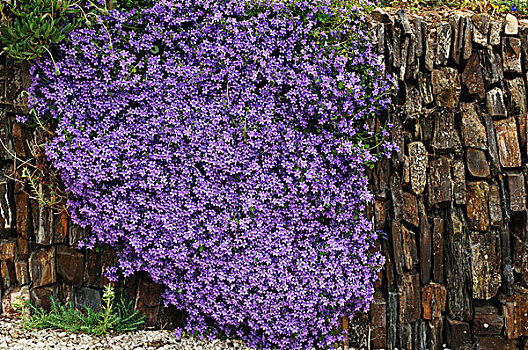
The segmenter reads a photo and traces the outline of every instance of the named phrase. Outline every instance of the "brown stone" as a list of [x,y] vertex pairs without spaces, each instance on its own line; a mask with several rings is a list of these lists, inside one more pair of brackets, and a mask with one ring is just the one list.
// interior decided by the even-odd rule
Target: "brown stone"
[[400,81],[404,82],[407,70],[407,63],[409,46],[410,42],[410,38],[409,37],[405,37],[402,41],[401,46],[401,56],[400,54],[401,62],[398,77]]
[[381,349],[386,348],[387,324],[386,322],[387,304],[382,294],[380,293],[375,293],[374,301],[371,306],[370,317],[371,317],[372,337],[371,344],[374,349]]
[[[0,159],[5,160],[12,160],[14,153],[13,140],[11,132],[10,118],[6,114],[5,108],[0,111],[0,139],[3,144],[0,148]],[[0,83],[0,94],[3,87]]]
[[482,50],[478,51],[482,67],[482,71],[485,82],[488,89],[495,84],[499,83],[503,77],[502,67],[502,63],[499,63],[500,55],[494,53],[492,48],[490,46],[485,48]]
[[64,209],[62,212],[54,217],[54,243],[63,243],[67,242],[68,224],[68,215],[67,213]]
[[408,145],[409,155],[409,159],[410,181],[411,189],[415,194],[420,195],[424,191],[426,183],[426,175],[428,158],[428,154],[422,142],[413,142]]
[[65,282],[78,286],[82,286],[83,278],[83,273],[84,261],[83,254],[71,248],[67,247],[63,245],[58,245],[56,254],[57,258],[57,273],[63,278]]
[[528,295],[523,293],[515,292],[513,295],[506,297],[502,306],[502,313],[505,317],[505,333],[508,339],[514,339],[523,336],[528,336]]
[[469,173],[476,177],[481,177],[485,178],[490,176],[490,169],[484,151],[470,148],[466,150],[466,161]]
[[471,333],[469,323],[465,322],[462,322],[448,318],[447,321],[447,341],[449,349],[454,350],[470,350],[472,345],[471,337]]
[[458,14],[455,14],[449,17],[449,23],[451,26],[452,34],[452,44],[451,53],[450,57],[458,64],[460,63],[461,52],[462,50],[463,28],[463,20],[461,24],[462,15]]
[[442,318],[437,318],[427,322],[428,327],[428,331],[430,338],[430,342],[431,346],[427,349],[434,350],[442,350],[445,343],[443,333],[444,335],[444,317],[440,317]]
[[521,42],[519,38],[505,37],[502,40],[502,52],[503,68],[505,73],[515,73],[520,74],[522,73],[521,60]]
[[521,167],[521,158],[517,132],[517,126],[514,117],[501,120],[497,120],[493,122],[496,131],[498,148],[501,165],[506,168],[517,167]]
[[16,208],[16,217],[17,235],[22,237],[28,239],[32,228],[31,225],[31,219],[29,216],[29,199],[27,193],[23,191],[20,191],[15,194]]
[[391,136],[392,140],[396,145],[399,149],[393,157],[392,156],[392,161],[397,168],[403,161],[404,151],[405,149],[404,130],[399,118],[395,118],[393,124],[391,131]]
[[0,261],[14,261],[15,257],[16,248],[16,244],[14,241],[10,240],[1,240],[0,243]]
[[499,315],[497,307],[490,305],[475,307],[475,315],[472,329],[474,334],[479,335],[491,336],[496,335],[501,335],[504,325],[504,321],[503,316]]
[[512,232],[513,248],[513,265],[514,271],[518,276],[518,280],[525,285],[528,285],[528,245],[525,238],[524,228],[522,228],[520,232]]
[[431,276],[431,265],[432,243],[432,236],[431,229],[424,204],[420,201],[419,205],[420,219],[420,230],[418,238],[419,248],[420,275],[422,284],[430,282]]
[[25,128],[24,124],[16,123],[16,122],[12,124],[13,147],[17,157],[21,157],[24,158],[27,156],[24,141],[25,143],[26,137]]
[[157,284],[143,277],[138,287],[137,298],[140,301],[144,304],[149,307],[154,307],[160,305],[161,297],[161,287]]
[[36,242],[37,244],[49,246],[53,243],[53,218],[52,209],[46,206],[40,205],[39,207],[38,226],[35,234],[36,236]]
[[417,41],[417,37],[414,33],[410,35],[409,47],[408,51],[407,64],[407,69],[405,77],[405,80],[413,80],[417,79],[417,75],[420,68],[420,63],[417,56],[416,49]]
[[18,257],[22,259],[28,259],[30,254],[29,249],[30,251],[29,243],[28,239],[24,238],[21,236],[17,236],[17,249]]
[[55,253],[55,247],[48,248],[41,248],[34,251],[32,253],[29,260],[30,270],[30,276],[33,283],[33,287],[38,287],[51,284],[56,282]]
[[99,288],[102,286],[102,275],[101,256],[93,249],[86,251],[86,260],[84,272],[84,278],[83,278],[85,286]]
[[391,57],[392,59],[393,67],[397,68],[401,66],[402,62],[401,53],[401,30],[399,26],[397,25],[393,25],[392,27],[391,25],[392,31],[392,53]]
[[523,173],[518,173],[516,174],[509,174],[507,177],[510,196],[510,208],[513,212],[517,212],[524,211],[526,206],[525,183]]
[[495,350],[499,349],[504,350],[517,350],[516,344],[514,340],[507,340],[501,337],[480,337],[478,344],[478,349],[483,350]]
[[516,116],[519,128],[519,144],[521,149],[526,148],[527,142],[527,127],[526,129],[527,123],[528,113],[524,115],[522,115]]
[[504,96],[503,91],[497,87],[487,92],[486,97],[487,109],[489,114],[493,117],[507,117],[507,113]]
[[439,218],[433,218],[433,231],[432,235],[433,245],[433,277],[434,281],[443,284],[444,282],[444,272],[443,265],[444,267],[443,246],[444,242],[443,239],[444,227],[444,223],[443,219]]
[[406,92],[406,98],[404,103],[403,110],[405,114],[411,116],[415,116],[423,114],[423,104],[421,98],[420,92],[418,88],[410,84],[405,84]]
[[490,185],[489,200],[489,204],[490,222],[492,226],[497,227],[501,227],[503,222],[502,207],[501,201],[500,190],[499,186],[495,184]]
[[441,22],[436,24],[437,30],[436,36],[437,40],[436,41],[436,50],[435,61],[436,65],[446,65],[448,59],[450,55],[451,41],[452,30],[450,24],[446,22]]
[[17,260],[15,263],[15,268],[16,278],[19,284],[19,285],[23,285],[31,283],[30,282],[28,266],[28,261],[26,260]]
[[416,244],[416,237],[415,233],[408,229],[404,226],[402,226],[401,229],[402,238],[403,258],[405,268],[409,270],[413,269],[418,263],[418,260]]
[[29,236],[36,236],[38,232],[39,224],[40,207],[38,201],[34,199],[29,199],[29,209],[31,213],[30,218],[31,216],[31,227],[33,230],[31,235]]
[[385,230],[385,229],[387,225],[387,219],[386,200],[383,198],[377,198],[374,202],[374,216],[375,220],[374,221],[376,230]]
[[460,77],[456,69],[445,67],[441,69],[436,69],[432,71],[431,79],[433,94],[437,107],[455,108],[458,104],[461,86],[460,85]]
[[405,155],[404,156],[403,166],[402,181],[402,187],[407,187],[410,183],[410,172],[409,157]]
[[157,323],[159,315],[160,310],[160,306],[154,307],[148,307],[143,304],[141,303],[142,302],[138,303],[137,309],[141,314],[145,315],[145,324],[143,324],[147,327],[154,327]]
[[453,191],[455,204],[461,205],[462,204],[466,204],[466,184],[465,175],[464,162],[460,159],[455,159],[452,164],[453,170],[453,184],[454,182]]
[[16,273],[15,269],[14,262],[10,261],[1,261],[0,264],[0,273],[2,280],[2,287],[4,290],[9,289],[16,284]]
[[146,319],[145,326],[153,326],[157,323],[157,319],[160,307],[161,293],[161,287],[158,285],[146,279],[142,279],[138,287],[137,298],[137,309],[141,312],[146,315]]
[[[182,311],[171,305],[172,306],[164,307],[160,308],[159,317],[159,324],[156,328],[162,329],[173,330],[177,328],[181,328],[185,326],[186,316],[185,312]],[[373,333],[372,340],[374,341],[375,338]],[[373,304],[371,307],[373,309],[376,307]]]
[[433,103],[434,101],[431,82],[431,74],[428,73],[418,72],[417,76],[418,84],[418,88],[422,102],[425,105],[429,105]]
[[420,222],[418,214],[418,202],[416,196],[407,192],[403,192],[403,219],[407,222],[418,228]]
[[466,103],[462,103],[461,106],[462,114],[461,125],[462,135],[464,146],[469,147],[485,150],[487,149],[488,145],[486,129],[479,116],[476,108],[474,104]]
[[486,46],[488,42],[487,40],[488,36],[489,26],[489,15],[480,13],[482,14],[476,14],[472,16],[473,28],[474,28],[473,33],[473,41],[479,45]]
[[107,249],[103,249],[101,257],[102,275],[101,277],[103,285],[106,285],[110,283],[109,279],[104,275],[104,271],[105,273],[107,267],[109,267],[114,266],[117,262],[117,257],[115,252],[113,249],[105,248]]
[[462,218],[463,214],[461,208],[452,208],[450,214],[450,219],[447,224],[448,230],[445,241],[444,261],[445,265],[444,269],[446,278],[445,283],[447,291],[447,303],[450,316],[455,319],[468,321],[472,319],[472,293],[471,288],[472,284],[471,267],[471,263],[469,254],[470,248],[469,241],[464,222]]
[[411,324],[404,323],[400,323],[399,326],[398,332],[399,348],[404,349],[412,349],[413,339],[413,335],[412,328]]
[[11,68],[5,70],[5,89],[1,95],[6,105],[6,111],[11,113],[26,114],[28,113],[27,100],[27,94],[23,94],[22,92],[28,89],[31,83],[31,78],[29,72],[29,65],[27,61],[16,63],[10,58],[6,58],[6,66]]
[[[0,238],[6,237],[10,237],[13,229],[16,223],[14,220],[15,218],[15,212],[11,206],[12,188],[7,180],[0,183]],[[8,171],[5,168],[1,171]]]
[[471,56],[467,62],[465,67],[462,73],[462,83],[467,89],[470,94],[477,96],[482,100],[485,96],[485,91],[484,80],[479,57],[478,53],[474,52]]
[[78,243],[86,237],[86,229],[83,228],[75,224],[70,224],[69,227],[68,237],[69,239],[69,246],[76,247],[78,246]]
[[420,288],[420,282],[418,273],[414,272],[407,273],[401,276],[401,283],[399,284],[398,291],[400,303],[400,308],[399,319],[401,323],[412,323],[420,318],[421,311]]
[[442,314],[445,310],[447,292],[444,286],[436,283],[429,283],[422,287],[422,295],[423,319],[431,320],[442,316]]
[[490,23],[489,32],[489,36],[488,40],[490,45],[494,47],[496,47],[500,44],[502,25],[502,23],[498,21],[493,21]]
[[464,25],[463,48],[463,53],[462,59],[467,60],[471,57],[472,53],[472,41],[473,25],[471,19],[468,17],[463,17],[462,20],[464,21]]
[[56,287],[46,286],[44,287],[36,288],[32,288],[30,292],[30,299],[33,305],[39,308],[42,308],[49,311],[50,309],[50,296],[56,296]]
[[518,78],[506,80],[506,87],[508,92],[509,100],[508,112],[512,115],[526,116],[528,111],[527,106],[527,96],[524,81],[522,77],[518,77]]
[[488,230],[489,224],[489,212],[488,205],[489,187],[486,181],[481,181],[477,182],[467,182],[467,210],[468,224],[471,229],[482,231]]
[[373,181],[372,183],[374,192],[378,197],[385,198],[388,187],[390,171],[390,163],[389,159],[383,159],[375,164],[374,168]]
[[451,150],[454,146],[454,115],[451,111],[443,109],[443,110],[433,112],[431,115],[434,117],[435,125],[432,145],[435,149],[440,150]]
[[506,35],[510,35],[515,36],[513,35],[518,35],[519,29],[519,24],[517,18],[513,15],[509,13],[508,13],[504,19],[504,34]]
[[501,247],[499,234],[495,231],[489,232],[470,232],[471,261],[473,282],[473,298],[487,300],[497,295],[498,290],[501,284]]
[[[521,41],[521,48],[523,52],[524,57],[528,57],[528,26],[521,26],[519,33],[519,34]],[[528,62],[525,58],[524,63],[524,68],[527,69],[528,67]]]
[[73,287],[73,295],[72,300],[75,307],[83,309],[87,306],[97,312],[101,312],[102,308],[101,291],[90,288],[82,287],[84,288],[77,288]]
[[452,187],[451,174],[451,160],[446,157],[442,156],[437,159],[430,160],[429,199],[431,204],[436,207],[441,207],[451,201],[452,196],[451,191]]
[[427,71],[431,72],[434,68],[434,62],[436,47],[435,36],[436,32],[434,32],[430,25],[424,22],[424,28],[425,38],[424,42],[425,46],[424,61],[424,66]]

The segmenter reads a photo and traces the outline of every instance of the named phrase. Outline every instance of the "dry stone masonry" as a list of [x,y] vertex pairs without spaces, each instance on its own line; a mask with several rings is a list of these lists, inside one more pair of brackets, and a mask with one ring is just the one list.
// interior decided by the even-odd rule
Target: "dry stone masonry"
[[373,171],[371,184],[376,197],[372,212],[376,228],[387,232],[387,239],[379,242],[387,261],[371,312],[371,347],[375,349],[528,349],[528,232],[526,186],[528,165],[527,136],[528,22],[519,21],[511,14],[499,20],[485,14],[453,13],[433,19],[413,16],[402,10],[390,14],[378,9],[372,13],[375,44],[389,71],[398,80],[399,92],[388,117],[394,125],[391,137],[401,149],[392,159],[380,162]]
[[[376,197],[372,212],[375,228],[387,232],[387,238],[378,242],[387,260],[370,314],[371,349],[528,349],[528,228],[526,194],[528,162],[527,133],[528,25],[511,16],[498,20],[483,14],[456,13],[433,20],[409,15],[404,11],[389,14],[376,9],[372,15],[374,42],[388,69],[399,82],[399,92],[388,117],[393,124],[392,137],[401,150],[390,159],[378,163],[372,173],[372,189]],[[49,296],[101,309],[101,290],[106,281],[102,270],[115,262],[115,254],[108,249],[79,251],[73,248],[87,235],[86,230],[71,223],[66,214],[40,205],[10,175],[32,157],[31,148],[35,141],[33,130],[15,122],[15,115],[28,112],[21,91],[30,83],[26,66],[7,61],[3,55],[0,68],[0,259],[2,313],[12,313],[12,302],[19,297],[32,299],[37,305],[47,307]],[[168,327],[182,322],[182,313],[161,307],[161,288],[144,276],[134,276],[127,281],[127,296],[147,317],[147,326]]]

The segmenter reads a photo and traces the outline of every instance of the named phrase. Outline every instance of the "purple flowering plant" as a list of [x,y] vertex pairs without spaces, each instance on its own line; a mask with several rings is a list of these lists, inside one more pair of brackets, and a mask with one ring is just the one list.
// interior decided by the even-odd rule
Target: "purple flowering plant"
[[240,337],[253,347],[291,349],[325,348],[347,335],[336,330],[340,318],[368,308],[383,257],[373,249],[377,236],[364,211],[373,198],[368,189],[367,168],[395,147],[386,140],[387,130],[370,130],[366,121],[388,106],[395,81],[385,74],[358,7],[336,0],[241,1],[237,0],[155,0],[148,8],[115,9],[90,26],[79,27],[55,52],[58,75],[51,60],[43,58],[33,64],[30,106],[39,115],[55,119],[57,136],[46,146],[46,153],[59,171],[70,194],[68,204],[74,223],[91,228],[92,236],[84,245],[108,244],[117,249],[120,263],[110,271],[128,276],[142,270],[165,287],[164,301],[188,312],[186,329],[211,338],[218,336]]

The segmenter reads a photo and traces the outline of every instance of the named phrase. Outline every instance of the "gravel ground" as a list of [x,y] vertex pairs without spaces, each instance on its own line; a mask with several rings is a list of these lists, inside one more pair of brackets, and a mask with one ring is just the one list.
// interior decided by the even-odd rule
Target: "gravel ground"
[[74,349],[78,350],[107,349],[121,349],[128,350],[153,349],[166,350],[170,349],[185,350],[219,350],[228,349],[251,350],[240,341],[232,340],[223,341],[217,340],[210,342],[190,337],[177,340],[173,331],[164,330],[158,331],[150,331],[146,330],[116,335],[112,335],[101,338],[84,334],[74,334],[58,330],[22,330],[19,320],[0,316],[0,349],[21,350],[31,349],[36,350],[60,349],[65,350]]

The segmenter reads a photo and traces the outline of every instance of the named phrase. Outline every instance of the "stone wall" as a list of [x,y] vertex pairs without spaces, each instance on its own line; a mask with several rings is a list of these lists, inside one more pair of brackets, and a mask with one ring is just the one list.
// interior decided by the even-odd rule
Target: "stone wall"
[[372,15],[376,36],[374,44],[383,55],[387,68],[399,80],[399,92],[389,116],[394,124],[392,137],[401,149],[392,159],[377,164],[372,175],[372,187],[377,199],[372,214],[377,229],[387,232],[387,239],[379,243],[387,261],[371,312],[372,348],[401,349],[512,349],[528,349],[528,235],[526,193],[527,163],[527,135],[528,23],[520,23],[512,15],[497,21],[484,14],[452,13],[435,20],[411,16],[403,11],[387,14],[377,9]]
[[[374,44],[399,82],[400,90],[388,116],[394,125],[392,136],[401,149],[393,158],[377,164],[372,173],[372,189],[377,199],[371,211],[376,228],[387,232],[387,238],[379,243],[387,261],[370,315],[370,346],[375,349],[456,349],[528,349],[528,230],[526,204],[527,132],[528,27],[509,16],[506,20],[494,20],[485,15],[455,14],[434,20],[408,16],[405,12],[390,14],[375,10],[371,23],[375,30]],[[15,115],[28,112],[20,93],[29,82],[27,67],[6,60],[3,55],[0,68],[0,251],[2,312],[12,312],[11,301],[20,296],[30,298],[38,305],[47,306],[49,295],[100,309],[102,287],[106,283],[102,270],[116,261],[111,250],[91,251],[73,249],[86,234],[85,230],[71,223],[66,214],[40,205],[27,194],[31,190],[12,179],[13,171],[20,171],[26,161],[34,161],[31,149],[36,142],[34,131],[14,122]],[[160,307],[160,288],[142,274],[126,281],[126,295],[148,318],[147,326],[170,327],[182,322],[182,313]],[[364,318],[351,322],[352,344],[365,344],[368,338]]]

